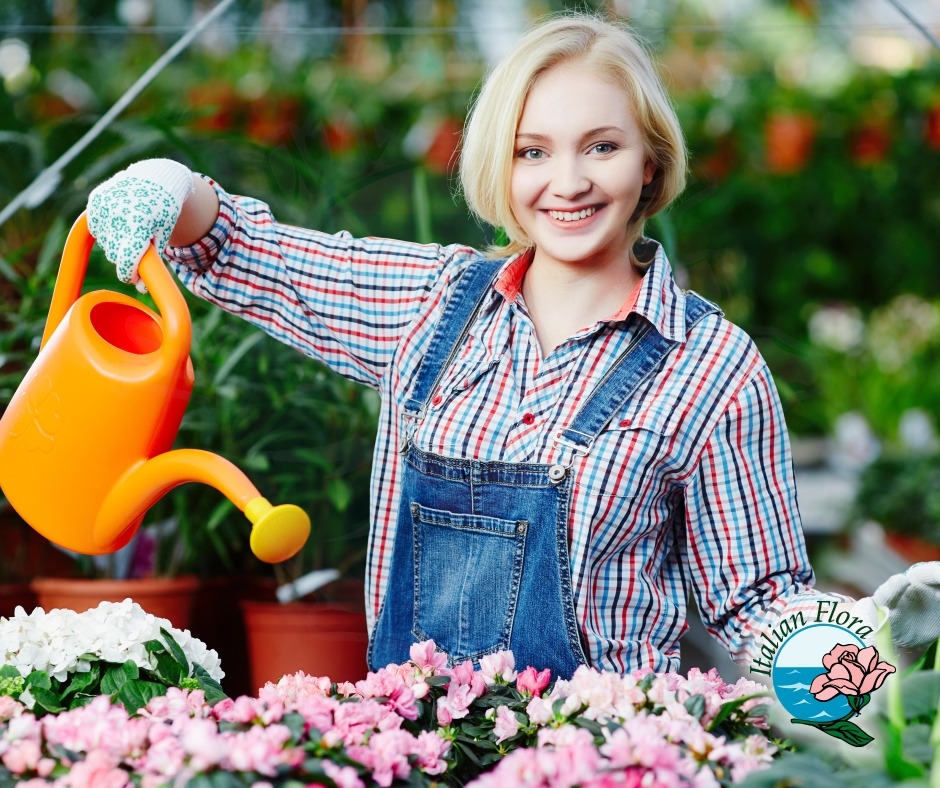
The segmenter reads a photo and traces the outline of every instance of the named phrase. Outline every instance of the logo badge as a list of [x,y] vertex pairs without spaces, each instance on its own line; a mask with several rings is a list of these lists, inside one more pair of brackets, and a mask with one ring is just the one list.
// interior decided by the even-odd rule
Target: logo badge
[[888,676],[896,671],[895,667],[882,659],[874,646],[866,646],[862,636],[872,633],[870,627],[860,626],[856,632],[851,627],[859,621],[855,618],[848,627],[842,622],[849,623],[848,613],[838,613],[835,602],[820,602],[816,621],[806,622],[802,615],[772,633],[773,637],[762,636],[774,648],[762,647],[763,660],[755,660],[752,672],[769,674],[778,700],[785,710],[792,716],[791,723],[810,726],[856,747],[866,746],[874,739],[857,724],[857,718],[870,701],[872,693],[881,687]]

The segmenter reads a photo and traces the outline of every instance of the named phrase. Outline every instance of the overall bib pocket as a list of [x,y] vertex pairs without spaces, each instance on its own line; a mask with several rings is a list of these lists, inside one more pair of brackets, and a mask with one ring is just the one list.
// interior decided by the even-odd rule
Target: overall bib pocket
[[433,509],[412,502],[411,509],[414,533],[414,567],[415,589],[413,635],[420,639],[432,639],[456,662],[479,657],[509,647],[522,573],[528,522],[523,520],[506,520],[483,515],[456,513]]

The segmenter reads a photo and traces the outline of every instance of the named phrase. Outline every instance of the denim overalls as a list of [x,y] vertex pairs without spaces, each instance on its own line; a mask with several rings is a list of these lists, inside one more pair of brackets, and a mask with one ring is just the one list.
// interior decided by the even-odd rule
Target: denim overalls
[[[677,344],[645,325],[588,398],[569,427],[555,435],[556,464],[509,463],[440,457],[420,450],[410,441],[417,421],[422,420],[439,381],[465,339],[503,261],[481,260],[468,267],[456,284],[421,363],[409,399],[404,403],[403,480],[399,513],[387,588],[369,647],[370,669],[407,661],[412,643],[432,638],[454,663],[512,649],[518,667],[550,668],[554,677],[570,677],[578,665],[586,662],[574,607],[568,552],[568,523],[574,456],[585,455],[614,412]],[[693,293],[686,293],[686,328],[718,308]]]

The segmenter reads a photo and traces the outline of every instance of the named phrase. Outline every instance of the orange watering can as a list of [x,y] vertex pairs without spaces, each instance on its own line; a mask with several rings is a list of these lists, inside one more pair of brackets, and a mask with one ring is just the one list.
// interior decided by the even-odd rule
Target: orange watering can
[[171,450],[194,383],[190,357],[191,323],[186,303],[172,276],[151,245],[138,269],[158,308],[159,314],[127,295],[101,290],[79,296],[93,242],[84,214],[75,223],[67,239],[39,354],[0,420],[0,488],[22,518],[45,537],[63,547],[85,554],[111,553],[131,540],[147,510],[170,489],[187,482],[202,482],[218,488],[253,523],[249,544],[261,561],[278,562],[295,555],[309,536],[310,520],[299,507],[288,504],[273,507],[235,465],[214,453],[189,449]]

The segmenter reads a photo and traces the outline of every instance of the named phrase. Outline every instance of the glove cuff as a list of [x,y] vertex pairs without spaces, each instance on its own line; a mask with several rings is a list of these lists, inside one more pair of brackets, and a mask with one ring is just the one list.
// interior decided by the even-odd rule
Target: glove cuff
[[137,178],[155,183],[166,189],[176,202],[180,210],[194,190],[193,174],[191,170],[178,162],[168,159],[147,159],[132,164],[124,170],[123,176]]

